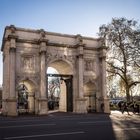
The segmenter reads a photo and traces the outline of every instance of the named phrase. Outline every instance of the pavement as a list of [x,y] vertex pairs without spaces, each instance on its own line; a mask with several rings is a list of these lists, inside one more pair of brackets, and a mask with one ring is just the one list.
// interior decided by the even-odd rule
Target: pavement
[[110,140],[139,140],[140,132],[140,114],[133,114],[131,111],[128,116],[127,112],[125,112],[123,114],[119,111],[111,111],[111,114],[97,113],[81,114],[65,112],[50,111],[48,115],[41,116],[35,115],[23,115],[15,117],[10,117],[0,116],[0,139],[2,140],[9,139],[13,140],[17,139],[36,140],[47,140],[45,139],[54,140],[58,139],[65,140],[86,140],[101,140],[105,139]]
[[122,115],[122,112],[117,110],[113,110],[112,112],[111,110],[110,116],[124,117],[129,117],[129,118],[133,117],[134,119],[134,117],[139,118],[140,117],[140,113],[136,113],[134,114],[133,112],[129,112],[129,114],[125,111]]

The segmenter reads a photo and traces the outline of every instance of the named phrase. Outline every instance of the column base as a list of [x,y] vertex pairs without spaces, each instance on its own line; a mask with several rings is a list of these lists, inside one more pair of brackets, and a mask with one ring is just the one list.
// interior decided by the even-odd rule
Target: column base
[[2,115],[7,116],[7,106],[8,104],[6,99],[2,99]]
[[48,113],[48,103],[47,99],[40,99],[38,100],[39,106],[38,115],[47,115]]
[[109,113],[110,114],[109,100],[108,98],[104,98],[100,97],[98,100],[98,110],[97,108],[98,111],[97,112]]
[[110,114],[109,99],[110,98],[104,98],[104,111],[105,113],[109,113]]
[[7,114],[5,115],[10,116],[18,116],[17,107],[17,99],[15,98],[9,98],[8,100],[7,98],[5,104],[7,104]]
[[75,109],[76,113],[84,113],[82,114],[87,113],[86,100],[85,98],[77,98],[76,101],[76,111]]

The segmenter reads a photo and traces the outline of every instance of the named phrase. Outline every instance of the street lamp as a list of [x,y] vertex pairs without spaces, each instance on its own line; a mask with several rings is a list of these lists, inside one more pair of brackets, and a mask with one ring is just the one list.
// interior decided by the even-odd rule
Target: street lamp
[[96,111],[96,93],[94,94],[95,102],[95,113]]
[[64,80],[62,76],[60,79],[60,82],[62,85]]

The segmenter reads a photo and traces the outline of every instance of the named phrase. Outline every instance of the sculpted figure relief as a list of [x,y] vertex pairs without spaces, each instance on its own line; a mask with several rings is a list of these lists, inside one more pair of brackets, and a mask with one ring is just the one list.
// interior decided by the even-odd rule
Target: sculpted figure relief
[[93,70],[93,61],[89,60],[88,59],[85,63],[85,69],[86,71],[90,71]]
[[34,64],[33,57],[24,57],[23,60],[23,67],[26,73],[27,72],[32,71],[34,68]]

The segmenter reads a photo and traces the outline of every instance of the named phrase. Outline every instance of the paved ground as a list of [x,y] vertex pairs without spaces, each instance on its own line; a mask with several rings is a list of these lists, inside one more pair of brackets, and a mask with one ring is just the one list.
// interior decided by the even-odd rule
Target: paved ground
[[117,140],[140,140],[140,114],[134,114],[131,112],[129,113],[130,115],[127,114],[127,112],[123,112],[125,113],[123,114],[119,111],[112,111],[110,117],[112,121],[112,124],[116,139]]
[[126,112],[123,114],[118,111],[112,111],[110,115],[106,114],[92,113],[94,114],[85,114],[63,113],[51,113],[47,116],[31,116],[9,117],[4,117],[0,116],[0,140],[16,140],[18,139],[23,140],[21,139],[28,140],[54,140],[58,139],[63,140],[114,140],[140,140],[140,115],[131,113],[129,116]]

